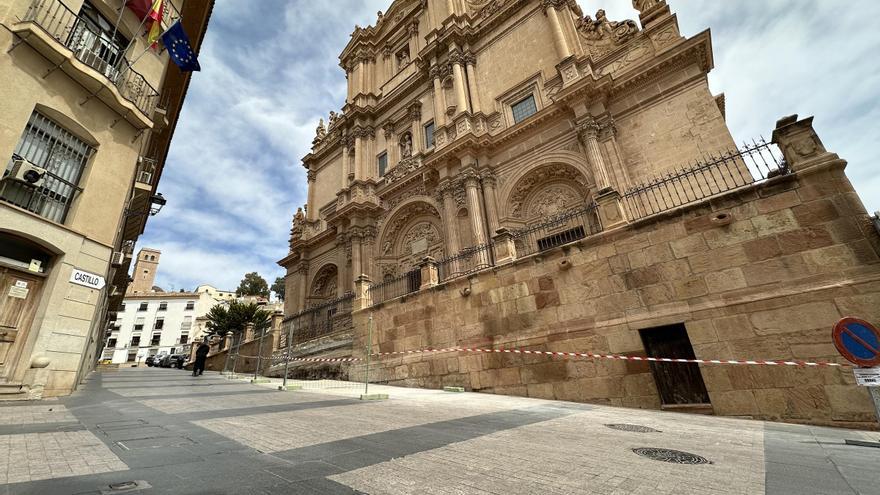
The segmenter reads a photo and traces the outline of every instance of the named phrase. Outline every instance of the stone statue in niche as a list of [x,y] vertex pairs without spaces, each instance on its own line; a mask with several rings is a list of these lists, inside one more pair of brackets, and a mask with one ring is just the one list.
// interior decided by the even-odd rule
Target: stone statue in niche
[[386,241],[383,246],[383,247],[382,251],[383,255],[387,255],[391,254],[392,247],[392,243],[390,241]]
[[409,50],[410,49],[406,48],[397,53],[398,68],[401,69],[410,63],[410,57]]
[[333,128],[337,122],[339,115],[334,111],[330,111],[329,116],[328,128]]
[[315,141],[319,141],[323,140],[324,137],[326,137],[326,129],[323,118],[319,118],[319,123],[316,129],[316,136]]
[[402,159],[409,158],[412,156],[412,135],[408,132],[402,135],[400,141],[400,147],[401,155],[400,155]]

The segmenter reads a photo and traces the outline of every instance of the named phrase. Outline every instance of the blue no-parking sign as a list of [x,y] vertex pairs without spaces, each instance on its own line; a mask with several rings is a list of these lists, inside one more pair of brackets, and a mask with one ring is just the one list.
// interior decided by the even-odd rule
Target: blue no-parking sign
[[857,318],[847,317],[837,322],[834,327],[832,333],[834,344],[843,357],[854,364],[864,367],[871,367],[880,365],[880,331],[868,322]]

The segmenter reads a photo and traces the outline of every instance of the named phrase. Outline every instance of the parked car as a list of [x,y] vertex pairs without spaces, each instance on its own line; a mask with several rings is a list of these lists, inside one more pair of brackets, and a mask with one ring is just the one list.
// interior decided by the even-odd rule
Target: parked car
[[170,366],[170,359],[171,355],[169,354],[163,354],[159,356],[158,356],[156,362],[155,360],[156,366],[163,368],[169,368]]
[[188,356],[181,354],[169,354],[164,357],[161,362],[159,366],[166,368],[173,368],[182,369],[184,366]]
[[158,366],[158,362],[161,356],[151,355],[146,358],[145,363],[148,367]]

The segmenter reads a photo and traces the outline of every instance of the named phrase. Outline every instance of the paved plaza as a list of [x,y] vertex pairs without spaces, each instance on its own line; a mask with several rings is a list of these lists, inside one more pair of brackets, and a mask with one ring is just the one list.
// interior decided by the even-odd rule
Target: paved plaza
[[93,373],[82,390],[65,399],[1,404],[0,421],[0,494],[298,494],[323,493],[416,494],[753,494],[765,493],[880,494],[880,447],[846,445],[845,441],[880,442],[880,433],[812,427],[481,394],[371,386],[370,391],[390,394],[387,401],[359,401],[362,388],[355,385],[280,392],[274,383],[252,384],[211,374],[194,379],[186,371],[140,368]]

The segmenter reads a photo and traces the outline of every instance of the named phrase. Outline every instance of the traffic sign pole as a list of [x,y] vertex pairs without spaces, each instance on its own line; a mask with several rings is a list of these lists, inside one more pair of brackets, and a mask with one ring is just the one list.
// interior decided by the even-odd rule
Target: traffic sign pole
[[880,422],[880,383],[878,383],[876,371],[880,365],[880,331],[868,322],[857,318],[845,317],[838,321],[834,326],[832,332],[832,338],[836,348],[845,359],[862,368],[854,370],[858,384],[867,387],[873,403],[878,422]]

